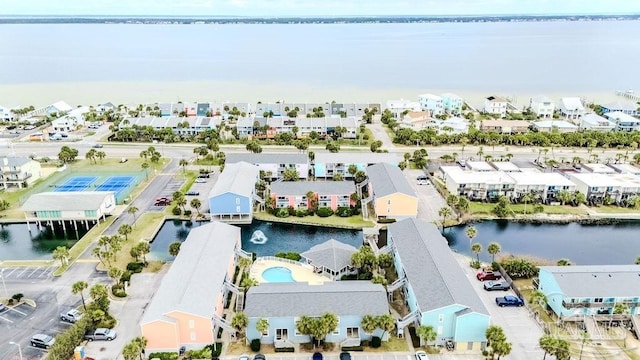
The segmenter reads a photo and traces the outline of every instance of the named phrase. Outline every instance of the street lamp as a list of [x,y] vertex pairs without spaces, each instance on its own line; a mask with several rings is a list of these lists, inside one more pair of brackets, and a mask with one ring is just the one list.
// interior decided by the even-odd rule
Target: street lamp
[[12,342],[8,342],[10,343],[8,344],[15,345],[18,347],[19,352],[19,356],[20,360],[23,360],[22,350],[21,349],[21,345],[18,343],[11,341]]
[[2,282],[5,295],[6,298],[8,298],[8,292],[6,287],[4,275],[4,270],[6,269],[2,268],[4,269],[0,269],[0,277],[2,278]]

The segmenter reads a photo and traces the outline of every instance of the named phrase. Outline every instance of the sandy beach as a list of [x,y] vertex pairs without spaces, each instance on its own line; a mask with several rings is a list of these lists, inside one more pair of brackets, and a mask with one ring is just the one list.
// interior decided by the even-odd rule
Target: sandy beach
[[323,102],[335,100],[340,102],[384,103],[388,100],[401,99],[417,100],[418,94],[452,92],[461,96],[473,106],[482,106],[484,97],[491,95],[509,97],[517,107],[528,106],[530,97],[538,95],[544,95],[557,101],[562,97],[579,96],[590,102],[602,103],[624,99],[615,95],[613,88],[610,92],[568,92],[560,93],[518,92],[501,91],[489,88],[485,91],[470,91],[463,89],[443,89],[390,87],[382,88],[349,86],[337,87],[313,87],[305,84],[292,82],[266,83],[255,82],[207,81],[135,81],[130,82],[92,82],[0,84],[0,104],[9,107],[15,107],[32,105],[39,107],[62,100],[73,106],[80,105],[91,105],[107,102],[118,104],[130,104],[179,101],[190,102],[204,101],[211,102],[273,102],[277,101],[298,102]]

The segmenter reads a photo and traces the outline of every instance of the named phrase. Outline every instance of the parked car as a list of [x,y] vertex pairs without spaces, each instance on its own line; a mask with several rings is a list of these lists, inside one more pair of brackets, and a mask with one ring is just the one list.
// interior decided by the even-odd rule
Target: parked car
[[312,356],[312,360],[323,360],[323,356],[321,352],[314,352],[314,354]]
[[64,321],[71,323],[74,323],[82,317],[84,315],[75,309],[71,309],[71,310],[61,313],[60,316],[61,320]]
[[96,328],[98,329],[86,331],[83,339],[90,341],[99,340],[103,340],[110,341],[116,338],[117,337],[117,333],[113,330],[105,328]]
[[24,130],[32,130],[36,128],[36,126],[32,125],[28,125],[24,127]]
[[477,273],[476,278],[481,281],[492,280],[497,280],[502,278],[502,275],[497,271],[491,271],[484,269],[482,271]]
[[489,281],[484,283],[484,289],[488,291],[498,290],[502,290],[505,291],[510,289],[510,286],[508,282],[504,280],[496,280],[492,281]]
[[340,353],[339,358],[341,360],[350,360],[352,359],[350,353],[345,351],[344,351]]
[[186,191],[186,195],[191,196],[198,196],[200,193],[197,191],[191,190],[187,192]]
[[33,336],[32,337],[30,341],[31,346],[40,348],[47,349],[52,346],[55,342],[55,338],[51,336],[44,334],[37,334]]
[[200,178],[196,178],[195,181],[195,183],[206,183],[206,179]]
[[238,360],[251,360],[251,357],[250,356],[246,354],[243,354],[239,356]]
[[97,144],[93,145],[93,148],[103,148],[103,145],[101,144]]
[[416,360],[427,360],[429,359],[425,351],[417,351],[415,354],[415,356]]
[[169,200],[158,200],[154,202],[154,206],[167,206],[171,204],[171,201]]
[[524,301],[520,298],[515,296],[509,295],[502,297],[497,297],[495,300],[496,304],[501,307],[510,306],[515,306],[520,307],[524,305]]
[[0,313],[7,311],[8,309],[4,304],[0,303]]
[[266,358],[264,354],[259,353],[255,355],[253,359],[256,360],[266,360]]
[[122,158],[120,161],[120,163],[125,163],[129,160],[126,158]]
[[427,176],[423,175],[417,177],[417,184],[420,185],[429,185],[430,183]]
[[198,178],[210,178],[210,174],[208,173],[200,173],[198,176]]

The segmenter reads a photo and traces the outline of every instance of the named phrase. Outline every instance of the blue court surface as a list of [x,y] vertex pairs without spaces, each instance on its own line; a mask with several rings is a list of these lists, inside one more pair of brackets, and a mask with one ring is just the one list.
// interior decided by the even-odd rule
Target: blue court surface
[[72,192],[83,191],[85,190],[98,179],[98,177],[86,176],[74,176],[62,184],[55,186],[55,192]]
[[112,176],[107,178],[103,183],[95,188],[94,191],[113,191],[117,199],[120,199],[120,194],[128,188],[134,181],[136,177],[130,176]]

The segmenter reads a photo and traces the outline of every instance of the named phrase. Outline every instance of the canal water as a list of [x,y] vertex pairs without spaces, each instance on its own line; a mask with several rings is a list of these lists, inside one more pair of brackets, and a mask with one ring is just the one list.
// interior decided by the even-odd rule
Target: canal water
[[[488,243],[498,242],[502,250],[498,256],[507,254],[526,255],[553,262],[563,258],[568,259],[575,265],[633,264],[640,253],[640,222],[624,222],[612,225],[583,225],[575,223],[565,224],[539,224],[517,223],[505,221],[484,221],[473,225],[477,230],[477,235],[472,241],[482,244],[483,250],[480,254],[480,259],[484,261],[490,261],[491,257],[486,251]],[[466,234],[467,226],[458,226],[445,229],[444,234],[448,240],[451,248],[460,253],[471,255],[470,248],[470,242]]]
[[[50,260],[52,251],[58,246],[65,246],[69,248],[78,240],[72,226],[67,225],[67,234],[65,235],[61,227],[55,227],[53,231],[47,227],[43,227],[42,231],[38,230],[35,224],[31,224],[31,234],[28,230],[26,223],[14,223],[10,224],[0,224],[0,261],[7,260]],[[78,230],[78,236],[81,237],[87,232],[83,224]]]
[[[286,224],[264,222],[254,220],[251,225],[241,225],[242,249],[248,252],[254,252],[259,256],[274,255],[279,252],[294,252],[301,253],[316,245],[331,239],[352,245],[357,248],[363,243],[362,231]],[[168,253],[169,244],[176,241],[184,241],[190,229],[201,225],[203,223],[176,220],[165,222],[151,244],[150,259],[165,260],[173,259]]]

